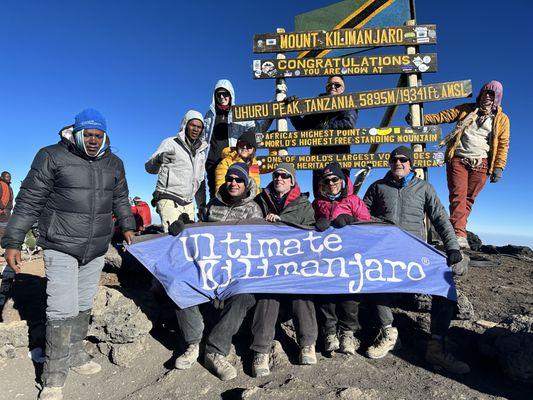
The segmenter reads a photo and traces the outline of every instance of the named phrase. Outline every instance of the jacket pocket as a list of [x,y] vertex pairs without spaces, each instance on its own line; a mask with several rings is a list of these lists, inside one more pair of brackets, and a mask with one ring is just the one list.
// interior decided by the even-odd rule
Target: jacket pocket
[[46,238],[50,240],[51,239],[52,239],[56,231],[55,224],[57,217],[56,211],[53,211],[52,213],[48,227],[46,231]]

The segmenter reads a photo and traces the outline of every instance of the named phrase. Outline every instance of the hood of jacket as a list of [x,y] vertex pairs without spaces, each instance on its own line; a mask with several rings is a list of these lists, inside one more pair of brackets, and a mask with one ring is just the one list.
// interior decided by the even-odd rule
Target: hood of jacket
[[495,95],[492,111],[495,112],[501,105],[502,100],[503,96],[503,85],[498,81],[493,80],[483,85],[480,90],[476,99],[476,104],[479,105],[482,93],[487,90],[493,91]]
[[236,104],[235,94],[233,86],[231,82],[227,79],[221,79],[216,82],[213,92],[212,97],[212,102],[210,107],[213,112],[215,111],[215,106],[216,102],[215,93],[217,90],[222,88],[226,90],[230,93],[231,97],[231,101],[230,105],[232,105],[232,106]]

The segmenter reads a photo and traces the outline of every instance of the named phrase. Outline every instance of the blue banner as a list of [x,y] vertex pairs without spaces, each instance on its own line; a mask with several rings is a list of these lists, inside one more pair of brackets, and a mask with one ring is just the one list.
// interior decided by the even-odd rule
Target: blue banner
[[210,224],[206,225],[189,225],[178,237],[168,236],[132,245],[127,248],[161,283],[172,300],[181,308],[193,306],[216,298],[223,300],[239,293],[339,294],[358,293],[421,293],[443,296],[456,301],[456,294],[451,269],[446,266],[446,257],[426,243],[395,226],[378,224],[357,224],[338,229],[330,228],[323,232],[273,224],[226,225]]

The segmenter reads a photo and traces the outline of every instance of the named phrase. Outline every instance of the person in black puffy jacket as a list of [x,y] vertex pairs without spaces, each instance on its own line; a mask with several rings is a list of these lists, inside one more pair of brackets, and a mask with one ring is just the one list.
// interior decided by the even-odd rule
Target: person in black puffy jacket
[[81,374],[90,374],[98,372],[100,368],[83,349],[83,340],[87,333],[91,311],[106,253],[114,231],[113,213],[116,217],[127,242],[131,243],[135,223],[128,200],[128,188],[122,161],[110,151],[105,118],[97,110],[87,109],[76,116],[74,125],[62,129],[60,143],[42,148],[37,154],[16,198],[16,204],[1,244],[6,250],[6,261],[18,273],[21,269],[21,249],[26,233],[37,219],[40,236],[36,244],[43,248],[47,286],[46,356],[42,378],[43,387],[39,399],[60,399],[69,368]]

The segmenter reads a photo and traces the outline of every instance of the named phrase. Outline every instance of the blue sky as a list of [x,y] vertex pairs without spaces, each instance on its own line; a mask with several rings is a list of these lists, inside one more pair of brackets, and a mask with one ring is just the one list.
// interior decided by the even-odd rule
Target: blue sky
[[[85,107],[95,107],[106,116],[113,149],[124,160],[131,193],[149,200],[155,184],[155,177],[144,172],[144,163],[162,139],[174,134],[184,113],[191,108],[206,113],[211,100],[214,83],[220,78],[229,78],[235,86],[237,103],[268,101],[274,97],[274,80],[252,80],[251,73],[252,59],[270,57],[252,53],[252,34],[272,32],[278,27],[293,31],[295,15],[329,4],[333,1],[171,1],[94,1],[90,2],[3,0],[0,16],[0,124],[1,146],[0,169],[12,172],[15,193],[26,173],[37,150],[58,140],[57,130],[73,121],[73,116]],[[423,46],[421,51],[438,53],[439,72],[423,76],[426,83],[471,79],[475,93],[484,82],[496,79],[504,84],[503,108],[511,120],[511,145],[507,167],[500,183],[487,185],[478,198],[467,227],[496,245],[509,242],[533,246],[533,214],[530,209],[533,198],[529,168],[533,145],[532,134],[527,127],[527,108],[531,103],[532,81],[527,71],[531,68],[530,39],[533,35],[531,16],[533,5],[525,0],[515,0],[505,5],[498,1],[417,0],[418,23],[437,23],[438,45]],[[369,90],[396,86],[397,75],[347,78],[347,91]],[[304,97],[314,96],[323,90],[324,77],[288,80],[289,93]],[[448,204],[444,169],[432,168],[429,175],[444,204]],[[361,110],[358,126],[377,126],[384,109]],[[455,105],[458,101],[426,103],[425,112],[434,112]],[[377,168],[371,173],[361,193],[387,171]],[[300,172],[299,179],[304,189],[309,190],[310,172]],[[393,123],[400,126],[408,107],[402,106]],[[386,53],[401,53],[403,48],[388,48]],[[366,145],[351,148],[356,152],[366,152]],[[444,126],[444,133],[449,132],[452,126]],[[264,175],[262,181],[267,182],[271,175]]]

